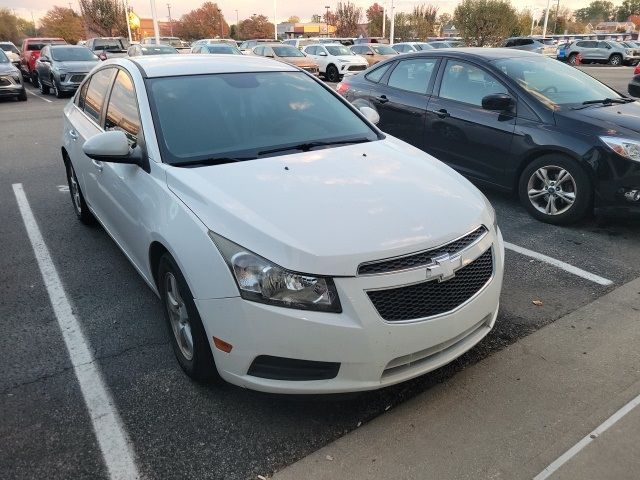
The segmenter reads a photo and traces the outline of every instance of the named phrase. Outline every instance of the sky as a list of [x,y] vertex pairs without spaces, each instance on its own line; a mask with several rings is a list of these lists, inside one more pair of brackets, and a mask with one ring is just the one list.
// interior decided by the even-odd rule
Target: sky
[[[241,20],[255,14],[264,14],[272,20],[274,16],[274,0],[218,0],[216,2],[229,24],[236,23],[236,9]],[[323,14],[327,5],[333,9],[338,2],[334,0],[276,0],[278,22],[283,21],[293,15],[299,16],[302,21],[309,21],[313,14]],[[77,0],[0,0],[0,7],[5,7],[14,10],[17,15],[30,19],[32,14],[36,21],[55,5],[79,9]],[[167,2],[171,4],[171,12],[172,18],[177,18],[193,9],[198,8],[205,0],[156,0],[156,6],[159,20],[166,20],[168,16]],[[414,5],[428,3],[438,7],[440,13],[446,12],[451,13],[458,1],[452,0],[414,1],[410,0],[394,0],[395,11],[410,11]],[[512,0],[512,4],[518,9],[533,8],[536,13],[541,13],[547,4],[547,0]],[[142,17],[151,17],[150,0],[129,0],[130,6]],[[589,0],[562,0],[561,5],[574,9],[588,5]],[[351,0],[364,10],[376,0]],[[377,0],[381,5],[384,0]],[[389,9],[390,0],[386,1]],[[550,1],[555,4],[555,0]]]

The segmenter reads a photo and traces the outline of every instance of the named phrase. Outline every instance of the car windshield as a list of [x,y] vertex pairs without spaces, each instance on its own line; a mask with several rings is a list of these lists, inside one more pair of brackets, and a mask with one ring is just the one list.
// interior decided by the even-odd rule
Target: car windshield
[[336,56],[347,55],[352,55],[351,51],[345,46],[341,46],[343,45],[338,46],[328,45],[329,46],[325,46],[330,55]]
[[148,81],[151,104],[164,161],[171,164],[188,163],[223,157],[254,157],[260,152],[294,145],[355,139],[377,140],[377,133],[346,105],[316,81],[301,72],[263,72],[259,73],[230,73],[153,78]]
[[9,44],[0,44],[0,49],[1,49],[6,52],[10,52],[12,53],[19,54],[19,51],[15,45]]
[[218,54],[242,54],[236,47],[226,44],[221,44],[217,45],[208,45],[206,48],[209,53]]
[[383,55],[394,55],[398,53],[392,48],[388,46],[382,45],[372,45],[371,48],[373,49],[376,54]]
[[10,63],[8,58],[7,56],[1,48],[0,50],[0,63],[4,64],[5,63]]
[[27,50],[32,51],[37,51],[41,50],[45,46],[51,44],[63,44],[67,43],[63,40],[41,40],[40,42],[36,43],[28,43],[27,46]]
[[84,61],[99,60],[88,48],[82,47],[72,47],[61,47],[51,48],[51,55],[53,60],[65,62],[66,61]]
[[174,54],[180,53],[176,49],[170,46],[166,45],[157,45],[152,46],[145,46],[141,47],[142,54],[145,55]]
[[291,46],[284,45],[282,46],[276,46],[272,47],[275,55],[279,57],[303,57],[305,56],[301,51],[296,48]]
[[608,98],[622,98],[615,91],[579,70],[553,59],[546,58],[542,57],[521,57],[496,60],[493,64],[524,88],[544,102],[549,105],[581,104],[586,101],[596,100]]

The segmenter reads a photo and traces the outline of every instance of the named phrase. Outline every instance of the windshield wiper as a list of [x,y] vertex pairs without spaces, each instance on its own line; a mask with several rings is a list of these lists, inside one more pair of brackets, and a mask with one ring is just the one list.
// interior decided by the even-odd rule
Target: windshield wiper
[[197,160],[184,162],[174,163],[170,165],[177,167],[184,167],[205,166],[212,165],[225,164],[239,162],[249,160],[253,160],[257,157],[213,157]]
[[591,105],[602,104],[600,105],[609,106],[615,104],[624,104],[636,101],[634,99],[626,97],[621,97],[619,98],[607,98],[595,100],[590,100],[582,102],[582,106],[576,107],[571,108],[577,110],[585,108]]
[[363,137],[359,137],[357,138],[329,141],[321,141],[309,142],[266,150],[258,152],[258,156],[287,151],[292,150],[296,150],[306,152],[314,148],[319,147],[338,145],[343,145],[363,143],[371,141],[369,138]]

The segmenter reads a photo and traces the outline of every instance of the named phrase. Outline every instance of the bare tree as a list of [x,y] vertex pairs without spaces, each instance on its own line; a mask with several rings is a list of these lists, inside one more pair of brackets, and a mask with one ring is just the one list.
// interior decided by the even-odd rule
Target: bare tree
[[79,0],[81,13],[85,23],[85,27],[91,34],[95,34],[99,36],[123,36],[127,35],[127,28],[124,3],[120,0]]

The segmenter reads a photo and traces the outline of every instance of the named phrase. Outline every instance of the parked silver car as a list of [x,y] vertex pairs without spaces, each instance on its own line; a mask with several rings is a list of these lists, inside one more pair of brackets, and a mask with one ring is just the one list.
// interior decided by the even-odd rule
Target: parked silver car
[[85,77],[101,60],[87,47],[75,45],[46,45],[41,51],[40,55],[35,65],[35,71],[40,89],[43,94],[47,94],[51,91],[57,98],[61,98],[67,93],[74,93]]
[[528,37],[513,37],[505,40],[501,48],[511,48],[521,50],[530,51],[536,53],[543,54],[544,50],[544,44],[538,40]]
[[636,49],[628,48],[616,41],[586,40],[582,40],[572,43],[569,47],[566,56],[569,63],[573,65],[578,64],[578,54],[582,62],[587,63],[597,62],[600,63],[608,63],[612,65],[636,65],[640,60],[640,49]]

